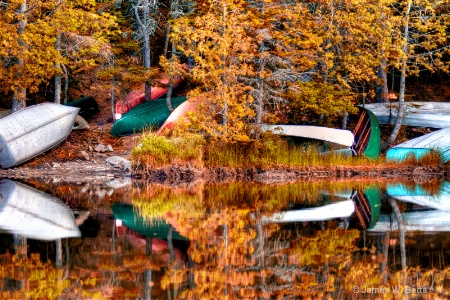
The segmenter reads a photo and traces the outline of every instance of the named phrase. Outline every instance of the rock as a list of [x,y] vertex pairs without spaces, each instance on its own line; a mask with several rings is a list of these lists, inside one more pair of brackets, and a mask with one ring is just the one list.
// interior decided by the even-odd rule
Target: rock
[[119,168],[125,171],[131,171],[132,167],[132,165],[131,161],[128,160],[119,156],[111,156],[106,159],[106,164],[108,164],[114,166],[115,168]]
[[60,168],[61,166],[59,163],[53,162],[52,165],[53,168]]
[[81,151],[81,154],[85,160],[89,161],[90,158],[88,153],[85,151]]
[[93,152],[94,150],[95,149],[91,146],[89,146],[88,149],[89,152]]
[[125,177],[121,178],[116,178],[112,180],[106,182],[107,186],[112,188],[113,189],[123,188],[124,187],[131,186],[132,182],[131,177]]
[[103,153],[104,152],[108,151],[107,150],[106,146],[102,144],[98,144],[94,149],[94,151]]
[[107,151],[112,152],[114,151],[111,145],[107,145],[106,148]]

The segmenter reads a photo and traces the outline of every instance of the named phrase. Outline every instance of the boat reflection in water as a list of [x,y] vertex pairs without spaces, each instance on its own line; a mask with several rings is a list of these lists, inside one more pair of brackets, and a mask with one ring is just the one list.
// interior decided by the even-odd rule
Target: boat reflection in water
[[366,229],[371,228],[377,223],[380,212],[381,204],[380,190],[373,185],[362,190],[350,190],[333,195],[327,194],[323,196],[333,196],[338,198],[338,200],[321,206],[293,210],[289,210],[273,214],[272,216],[263,218],[264,222],[286,223],[293,222],[308,222],[323,221],[337,219],[343,219],[349,221],[349,225],[354,228],[361,229]]
[[386,190],[388,195],[398,200],[435,209],[445,211],[450,211],[450,181],[443,181],[439,186],[438,190],[434,192],[431,192],[421,185],[417,184],[411,185],[406,185],[401,183],[389,184],[387,185]]
[[[417,184],[412,184],[408,185],[400,183],[388,184],[386,188],[387,195],[401,202],[415,205],[415,207],[401,213],[401,220],[404,231],[439,232],[450,232],[450,183],[444,180],[435,191],[428,191],[424,186]],[[399,229],[398,218],[394,213],[390,214],[381,214],[378,223],[370,230],[376,232],[391,231],[395,231]]]
[[181,250],[174,248],[173,243],[182,242],[183,244],[188,241],[186,237],[180,235],[172,226],[161,219],[157,219],[149,221],[145,220],[132,205],[126,204],[116,204],[112,206],[113,213],[115,220],[115,229],[118,237],[123,237],[134,247],[142,250],[148,253],[159,253],[162,260],[169,263],[171,259],[170,254],[173,250],[174,259],[181,261],[185,258]]
[[[123,198],[123,204],[113,204],[108,201],[98,202],[97,213],[91,217],[99,222],[100,226],[97,236],[67,239],[64,251],[68,252],[64,273],[54,277],[52,269],[40,270],[43,278],[26,278],[15,271],[5,274],[0,271],[0,292],[9,293],[10,298],[0,295],[2,299],[42,299],[43,292],[37,288],[46,277],[51,282],[48,286],[59,284],[57,292],[49,291],[61,299],[323,299],[368,299],[364,293],[355,293],[354,286],[363,289],[374,286],[391,291],[387,295],[373,294],[369,298],[398,299],[390,287],[408,287],[427,288],[426,299],[441,299],[449,296],[450,234],[446,231],[430,234],[407,232],[402,236],[393,226],[381,231],[379,227],[397,204],[396,219],[391,219],[394,226],[400,216],[406,225],[411,223],[409,215],[420,211],[405,212],[410,206],[386,196],[383,189],[384,183],[369,185],[365,182],[299,182],[283,184],[268,184],[243,182],[223,183],[205,183],[184,187],[155,184],[132,184],[131,199]],[[0,270],[9,270],[17,257],[9,254],[0,254]],[[48,257],[52,247],[46,244],[38,249],[37,266]],[[450,219],[449,212],[428,209],[424,219],[442,213],[441,224]],[[28,261],[19,266],[29,275],[37,268]],[[1,286],[8,280],[24,281],[13,288]],[[424,299],[423,295],[413,294],[410,299]],[[12,297],[13,293],[20,293],[23,297]]]
[[1,198],[0,207],[0,231],[19,235],[31,239],[46,241],[51,241],[63,238],[80,237],[81,233],[77,225],[72,211],[59,199],[50,195],[20,183],[7,179],[0,180],[0,194]]

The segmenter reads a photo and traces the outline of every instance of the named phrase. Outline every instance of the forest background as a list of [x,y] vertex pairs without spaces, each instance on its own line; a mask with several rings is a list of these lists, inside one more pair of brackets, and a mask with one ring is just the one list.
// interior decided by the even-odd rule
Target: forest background
[[[22,109],[27,105],[45,101],[64,102],[83,96],[95,96],[98,101],[112,103],[122,101],[127,93],[143,83],[148,87],[156,84],[155,79],[163,72],[172,77],[185,76],[188,99],[197,103],[196,113],[190,116],[189,128],[228,141],[248,142],[258,137],[256,128],[263,123],[311,124],[345,128],[346,115],[356,112],[355,103],[392,101],[389,96],[395,94],[401,110],[408,91],[420,83],[431,84],[433,93],[421,95],[410,93],[410,100],[448,100],[449,43],[450,7],[449,1],[425,0],[322,1],[218,0],[192,1],[183,0],[67,1],[12,0],[0,2],[0,101],[5,108]],[[397,122],[384,148],[395,142],[401,123]],[[173,89],[169,84],[168,107]]]

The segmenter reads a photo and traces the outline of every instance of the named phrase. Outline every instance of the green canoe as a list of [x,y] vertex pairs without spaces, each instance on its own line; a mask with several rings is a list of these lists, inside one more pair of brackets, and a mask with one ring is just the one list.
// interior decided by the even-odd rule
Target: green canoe
[[376,159],[380,156],[381,146],[380,141],[381,141],[379,124],[375,115],[369,110],[362,108],[360,113],[360,117],[358,122],[355,128],[353,133],[355,137],[354,149],[358,155],[363,155],[371,159]]
[[[167,106],[165,98],[160,98],[155,100],[149,101],[139,105],[133,108],[128,112],[114,124],[111,130],[111,134],[114,136],[123,136],[141,132],[147,129],[154,128],[159,128],[169,116],[170,112]],[[175,97],[171,99],[172,106],[175,108],[185,101],[187,97],[183,96],[181,97]]]
[[[116,204],[112,206],[113,215],[115,219],[121,220],[123,224],[130,229],[141,235],[148,237],[153,237],[161,239],[167,239],[168,234],[171,227],[171,225],[167,223],[163,220],[147,221],[141,216],[138,213],[136,208],[129,204]],[[177,231],[173,230],[172,235],[172,240],[177,240],[188,241],[185,237],[180,235]]]

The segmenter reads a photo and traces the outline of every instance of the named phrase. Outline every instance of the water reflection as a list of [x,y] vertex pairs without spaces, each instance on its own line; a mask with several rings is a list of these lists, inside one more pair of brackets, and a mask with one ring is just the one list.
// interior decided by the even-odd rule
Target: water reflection
[[[450,219],[450,212],[394,199],[388,188],[391,183],[341,182],[305,182],[277,185],[252,183],[200,184],[172,187],[134,181],[131,198],[97,203],[102,206],[108,205],[110,211],[102,210],[93,217],[99,226],[95,237],[74,238],[68,239],[64,262],[58,269],[53,264],[43,265],[44,257],[48,256],[48,249],[35,247],[40,254],[39,259],[29,254],[20,266],[24,272],[20,275],[7,271],[19,257],[7,253],[0,256],[0,290],[2,299],[19,299],[18,294],[37,299],[204,299],[268,299],[275,298],[298,299],[369,299],[376,298],[399,299],[436,299],[450,296],[450,235],[442,225]],[[60,285],[47,296],[39,295],[28,282],[34,269],[49,273],[64,270],[64,277],[53,276]],[[433,234],[423,234],[425,223],[415,223],[415,227],[409,227],[413,220],[430,220],[435,214],[442,221]],[[448,182],[439,183],[439,187],[421,186],[422,190],[437,194]],[[402,183],[406,187],[419,188],[416,184]],[[382,229],[378,226],[387,222],[390,226]]]
[[70,209],[59,199],[35,189],[14,181],[3,178],[0,182],[0,194],[1,198],[0,207],[0,231],[8,232],[28,238],[33,239],[49,241],[63,238],[78,237],[82,234],[76,224],[74,216]]

